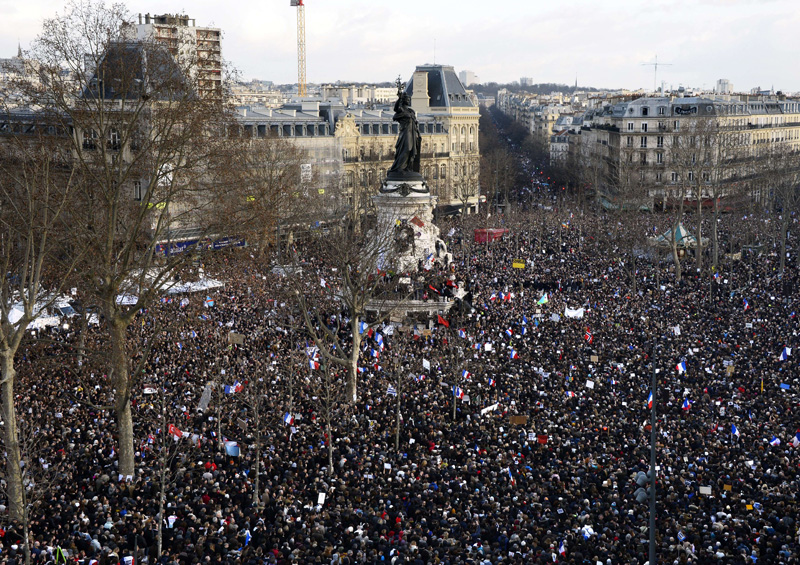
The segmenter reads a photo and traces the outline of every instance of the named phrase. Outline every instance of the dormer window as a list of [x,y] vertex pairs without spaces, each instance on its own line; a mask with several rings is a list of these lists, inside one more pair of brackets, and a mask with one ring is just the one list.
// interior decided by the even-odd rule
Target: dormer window
[[648,116],[649,112],[649,108],[647,107],[642,107],[642,111],[641,109],[642,114],[640,115],[644,116]]

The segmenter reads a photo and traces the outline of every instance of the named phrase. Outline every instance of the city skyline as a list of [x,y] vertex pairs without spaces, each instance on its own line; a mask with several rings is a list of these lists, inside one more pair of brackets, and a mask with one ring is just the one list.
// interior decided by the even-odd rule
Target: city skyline
[[[757,88],[800,92],[800,77],[791,72],[797,44],[794,34],[800,23],[800,15],[789,0],[744,0],[654,1],[645,5],[627,0],[606,1],[600,10],[589,0],[572,0],[556,7],[542,2],[508,1],[500,12],[487,3],[470,0],[432,3],[419,0],[407,0],[401,5],[363,0],[341,0],[336,3],[306,0],[307,75],[309,83],[393,81],[398,74],[408,78],[416,65],[435,62],[473,71],[484,82],[508,83],[530,76],[535,83],[567,83],[600,88],[653,89],[654,71],[649,64],[658,56],[658,85],[713,88],[718,78],[730,79],[736,92]],[[287,0],[239,1],[233,10],[221,10],[217,2],[197,0],[188,8],[179,4],[133,0],[126,3],[132,17],[139,14],[186,13],[200,25],[223,29],[223,57],[240,71],[241,80],[262,79],[280,84],[297,82],[296,11]],[[39,0],[27,5],[0,0],[4,17],[0,25],[0,57],[15,56],[18,41],[26,50],[41,30],[42,21],[65,10],[60,0]]]

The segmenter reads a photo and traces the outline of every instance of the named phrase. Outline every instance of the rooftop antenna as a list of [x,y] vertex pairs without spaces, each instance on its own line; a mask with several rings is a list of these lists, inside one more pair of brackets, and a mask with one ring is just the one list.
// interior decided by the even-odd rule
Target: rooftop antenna
[[658,63],[658,59],[656,54],[654,62],[648,63],[643,63],[640,65],[647,66],[654,66],[654,93],[658,91],[656,89],[657,79],[657,71],[659,66],[672,66],[672,64],[666,63]]

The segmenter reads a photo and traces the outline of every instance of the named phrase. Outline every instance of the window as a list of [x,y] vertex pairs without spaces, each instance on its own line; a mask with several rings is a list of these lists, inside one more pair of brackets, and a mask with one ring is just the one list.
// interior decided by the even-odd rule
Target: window
[[674,183],[678,182],[678,173],[676,172],[671,172],[671,182]]
[[657,152],[659,153],[656,153],[656,162],[659,164],[663,164],[663,155],[665,155],[661,152]]
[[674,120],[673,123],[673,130],[675,131],[679,131],[679,120]]
[[440,168],[440,174],[442,179],[446,179],[446,167],[443,163]]
[[649,108],[647,107],[642,107],[642,116],[647,116],[649,112]]
[[647,156],[646,152],[642,152],[640,155],[640,164],[642,165],[646,165],[647,163]]
[[703,180],[706,183],[710,183],[711,177],[710,179],[710,174],[709,172],[705,172],[702,174]]
[[692,164],[696,164],[696,154],[693,153],[691,156],[691,162]]
[[633,137],[631,136],[627,136],[626,139],[626,143],[627,147],[633,147]]
[[643,132],[647,132],[648,130],[648,126],[647,122],[643,122],[641,125],[641,131]]
[[136,180],[133,184],[134,200],[141,201],[143,197],[142,184],[141,180]]
[[642,148],[646,148],[647,146],[647,137],[645,136],[641,136],[640,141],[640,147]]
[[662,136],[657,136],[657,147],[659,147],[660,148],[664,146],[664,137]]
[[694,180],[694,172],[690,171],[689,173],[688,171],[688,180],[689,182],[693,182]]
[[120,134],[118,130],[114,128],[111,128],[108,133],[108,148],[114,150],[119,150],[120,146]]
[[97,132],[92,129],[84,130],[83,137],[83,148],[86,149],[91,150],[95,149],[96,145],[96,141],[98,137]]
[[634,131],[634,122],[628,122],[628,126],[627,127],[628,131]]
[[666,107],[662,106],[661,105],[658,109],[658,114],[661,115],[665,115],[666,111]]
[[662,174],[661,172],[657,172],[656,175],[656,182],[661,183],[662,181]]

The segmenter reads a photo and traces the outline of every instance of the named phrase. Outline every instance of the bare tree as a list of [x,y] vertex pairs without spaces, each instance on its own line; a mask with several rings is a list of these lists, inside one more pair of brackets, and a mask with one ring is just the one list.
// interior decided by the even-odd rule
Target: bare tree
[[[309,261],[299,264],[299,257],[295,257],[296,274],[292,279],[294,296],[306,330],[326,361],[345,368],[347,372],[347,402],[355,402],[357,397],[358,364],[364,323],[370,326],[388,318],[395,305],[407,298],[407,291],[387,279],[395,247],[393,233],[389,230],[376,230],[363,237],[348,226],[344,226],[318,239],[313,263]],[[316,263],[326,268],[321,275],[313,271],[299,276],[302,269],[315,269]],[[371,323],[366,323],[368,306],[374,310],[375,316]]]
[[54,304],[78,258],[65,262],[60,252],[60,237],[67,231],[64,225],[80,174],[73,163],[63,130],[57,130],[45,115],[16,112],[6,108],[16,121],[13,134],[0,141],[0,258],[3,275],[0,279],[0,359],[2,375],[0,402],[4,424],[3,437],[6,454],[6,475],[8,486],[10,516],[21,520],[24,509],[20,455],[14,392],[16,374],[14,359],[30,324]]
[[[60,122],[59,127],[70,133],[72,154],[82,178],[77,204],[72,208],[71,248],[85,252],[82,283],[104,313],[111,350],[109,362],[119,443],[119,471],[126,476],[134,473],[134,459],[131,396],[135,373],[131,371],[126,331],[136,313],[155,299],[183,258],[170,253],[174,240],[189,232],[197,243],[225,229],[209,223],[208,207],[218,200],[210,196],[215,187],[208,180],[209,163],[230,153],[219,149],[231,141],[224,136],[234,128],[233,112],[222,102],[222,92],[208,89],[197,69],[208,63],[201,51],[180,45],[174,56],[169,47],[154,40],[131,40],[132,20],[122,5],[107,6],[99,0],[76,0],[68,4],[66,14],[46,20],[32,50],[43,85],[30,84],[26,93],[34,103]],[[119,304],[117,297],[125,293],[137,296],[135,304]]]

